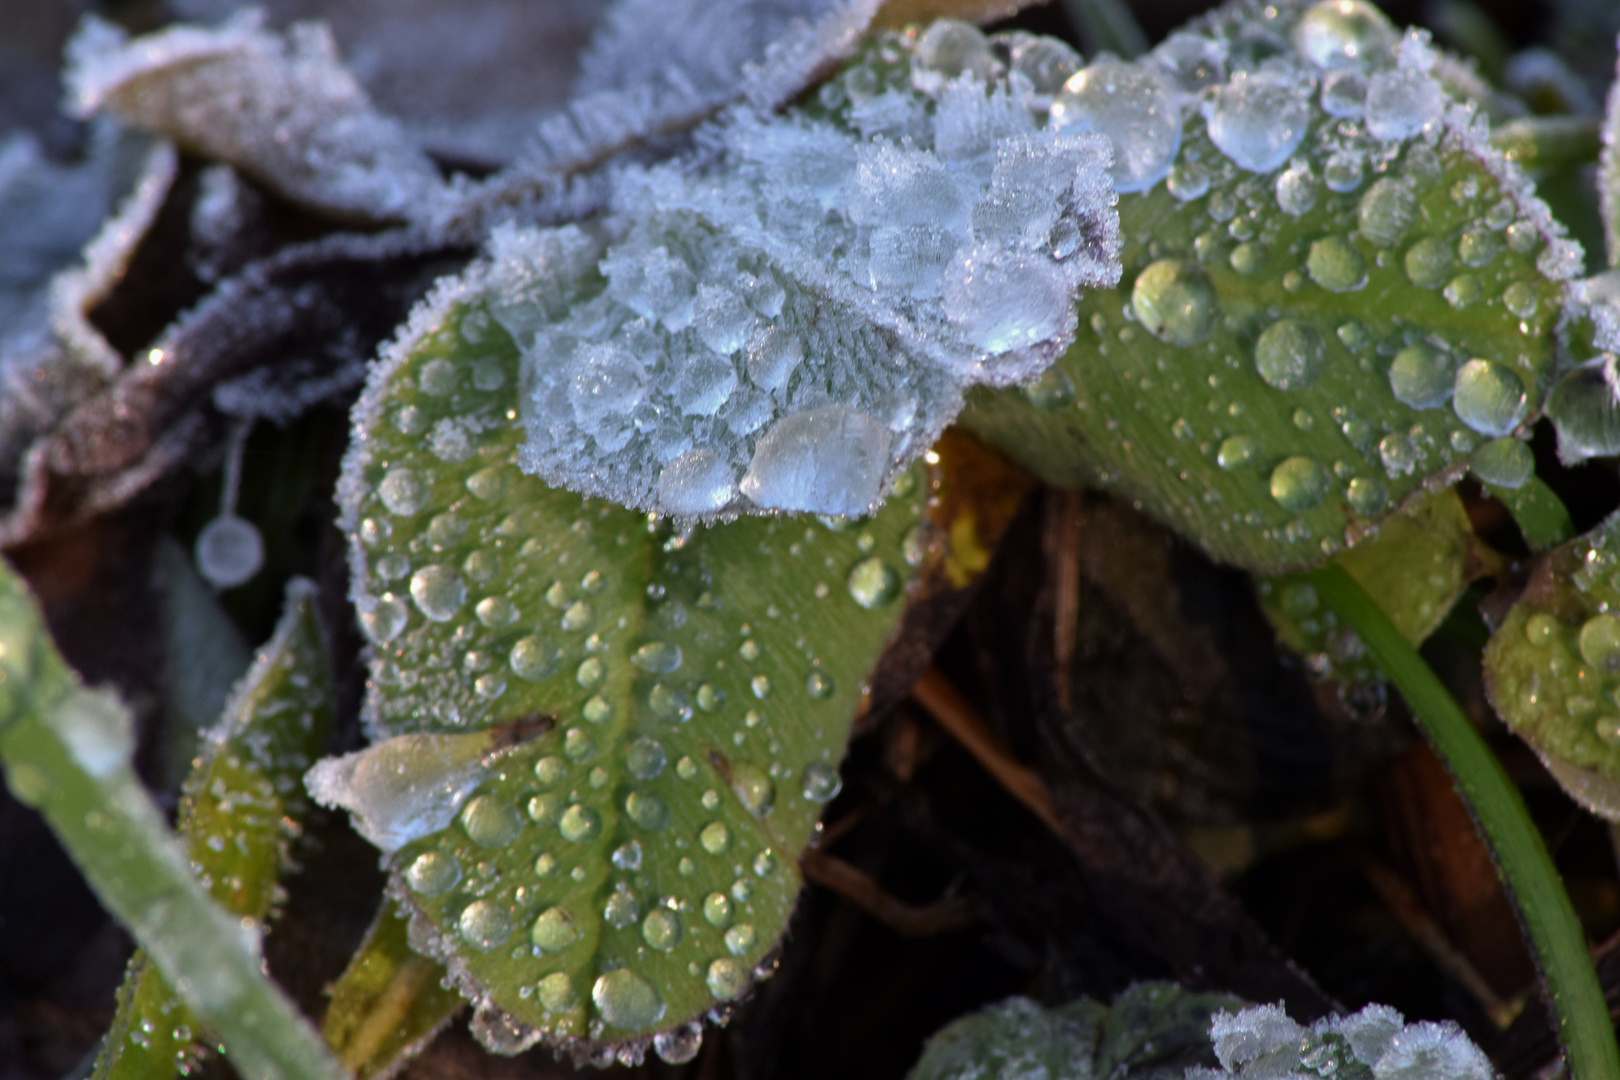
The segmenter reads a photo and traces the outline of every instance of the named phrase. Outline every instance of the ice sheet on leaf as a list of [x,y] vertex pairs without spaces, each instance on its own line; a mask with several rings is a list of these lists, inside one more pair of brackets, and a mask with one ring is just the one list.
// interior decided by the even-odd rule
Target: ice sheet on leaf
[[101,19],[88,18],[70,46],[68,82],[73,109],[85,116],[106,108],[137,128],[162,134],[203,155],[226,161],[291,200],[343,219],[366,222],[397,222],[427,217],[439,203],[445,190],[433,166],[396,121],[380,115],[340,59],[329,29],[318,23],[296,23],[281,36],[264,30],[260,13],[248,10],[215,29],[183,24],[133,39]]
[[871,511],[889,481],[933,443],[973,384],[1004,386],[1038,376],[1073,340],[1078,292],[1118,281],[1118,240],[1105,139],[1041,128],[1029,109],[1027,83],[985,85],[970,73],[920,93],[905,57],[888,68],[889,88],[822,116],[743,117],[710,135],[713,158],[620,173],[611,215],[597,234],[573,228],[497,235],[486,285],[494,314],[526,356],[521,467],[555,485],[691,520],[762,510],[857,515]]
[[1496,1074],[1488,1059],[1453,1021],[1405,1023],[1404,1017],[1390,1006],[1373,1004],[1351,1015],[1326,1017],[1307,1028],[1290,1019],[1280,1005],[1261,1005],[1215,1016],[1209,1033],[1222,1069],[1189,1069],[1188,1080],[1218,1080],[1225,1077],[1320,1075],[1370,1075],[1377,1080],[1491,1080]]

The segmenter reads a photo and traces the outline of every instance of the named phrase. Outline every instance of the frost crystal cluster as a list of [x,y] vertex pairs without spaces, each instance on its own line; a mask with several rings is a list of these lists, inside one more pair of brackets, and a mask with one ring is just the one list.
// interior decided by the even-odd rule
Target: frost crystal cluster
[[697,157],[616,174],[610,212],[590,229],[506,230],[494,237],[484,282],[490,312],[524,354],[522,467],[552,484],[692,520],[759,510],[858,515],[869,512],[900,469],[927,449],[960,409],[966,386],[1015,384],[1037,375],[1073,341],[1077,292],[1118,281],[1117,240],[1106,140],[1047,122],[1052,73],[1040,87],[1018,64],[1034,49],[1049,62],[1056,43],[1023,36],[994,43],[963,23],[942,22],[923,34],[882,36],[807,108],[780,117],[742,111],[700,135]]
[[1401,1014],[1387,1005],[1371,1005],[1352,1015],[1326,1018],[1306,1028],[1291,1020],[1279,1005],[1267,1005],[1216,1015],[1210,1033],[1222,1069],[1195,1068],[1187,1071],[1187,1080],[1221,1080],[1225,1078],[1370,1076],[1376,1080],[1491,1080],[1496,1075],[1487,1058],[1452,1021],[1406,1024]]

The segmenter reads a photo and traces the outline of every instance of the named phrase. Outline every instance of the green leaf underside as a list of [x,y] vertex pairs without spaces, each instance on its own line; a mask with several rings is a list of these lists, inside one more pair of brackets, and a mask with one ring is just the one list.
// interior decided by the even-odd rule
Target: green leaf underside
[[[289,589],[287,609],[276,632],[236,690],[217,729],[210,734],[184,788],[178,825],[193,872],[221,905],[231,913],[262,924],[271,914],[280,894],[279,877],[287,862],[287,847],[307,802],[300,779],[324,744],[330,717],[333,674],[314,607],[314,589],[297,581]],[[171,1077],[195,1060],[203,1026],[170,989],[142,951],[133,956],[115,1019],[92,1074],[96,1080]]]
[[[1334,558],[1380,606],[1408,641],[1418,646],[1440,625],[1477,571],[1481,553],[1461,501],[1453,489],[1446,489],[1385,518],[1374,538]],[[1307,660],[1313,674],[1352,683],[1383,682],[1383,674],[1354,633],[1341,625],[1335,613],[1323,606],[1307,575],[1293,574],[1257,581],[1261,605],[1283,644]]]
[[[394,891],[467,993],[554,1041],[625,1042],[677,1027],[744,993],[783,931],[800,885],[796,862],[837,782],[835,770],[868,675],[900,618],[904,591],[929,544],[927,468],[919,463],[872,519],[826,524],[811,518],[746,519],[677,537],[661,521],[546,486],[512,465],[523,432],[515,421],[518,354],[509,337],[486,322],[478,300],[437,303],[443,317],[411,335],[377,371],[362,403],[345,480],[361,621],[375,642],[367,710],[375,735],[474,732],[508,724],[516,734],[448,829],[410,841],[392,856]],[[476,432],[469,447],[450,450],[421,434],[456,416]],[[401,494],[401,468],[416,486]]]
[[[1280,210],[1274,190],[1279,173],[1257,176],[1234,168],[1210,142],[1201,117],[1187,120],[1177,168],[1202,168],[1211,176],[1207,194],[1179,202],[1165,184],[1119,198],[1124,271],[1120,287],[1083,296],[1078,340],[1053,370],[1024,392],[974,390],[963,424],[1053,484],[1100,484],[1119,490],[1225,561],[1265,573],[1310,565],[1339,550],[1425,485],[1438,486],[1460,476],[1472,450],[1489,440],[1460,421],[1449,399],[1418,409],[1395,399],[1388,371],[1399,350],[1422,342],[1442,353],[1449,371],[1479,357],[1511,369],[1527,392],[1525,418],[1535,417],[1553,371],[1553,334],[1563,290],[1536,269],[1545,240],[1530,223],[1537,215],[1522,192],[1510,199],[1482,156],[1489,152],[1448,133],[1432,152],[1413,140],[1381,175],[1371,170],[1354,190],[1337,194],[1322,184],[1321,150],[1314,151],[1315,206],[1297,218]],[[1203,272],[1205,323],[1183,310],[1175,327],[1198,342],[1184,346],[1157,338],[1131,308],[1155,280],[1142,272],[1163,260],[1193,263]],[[1255,363],[1262,334],[1282,320],[1303,325],[1322,347],[1320,374],[1280,390],[1263,379]],[[1376,203],[1376,185],[1410,181],[1416,200],[1412,223],[1395,239],[1376,244],[1361,225],[1363,199]],[[1320,490],[1318,502],[1274,471],[1293,458]],[[1337,122],[1318,111],[1304,147],[1316,146]],[[1367,283],[1337,292],[1317,282],[1344,285],[1358,259]],[[1517,314],[1503,302],[1510,287]]]
[[1533,746],[1575,798],[1612,820],[1620,816],[1620,633],[1620,618],[1613,614],[1620,602],[1620,520],[1613,516],[1591,532],[1550,551],[1533,573],[1524,593],[1492,637],[1484,653],[1486,686],[1494,707],[1514,731]]

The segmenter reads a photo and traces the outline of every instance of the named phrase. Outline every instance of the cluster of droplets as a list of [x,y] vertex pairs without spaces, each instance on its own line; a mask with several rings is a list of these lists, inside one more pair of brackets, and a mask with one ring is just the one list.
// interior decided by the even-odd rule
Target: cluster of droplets
[[854,515],[870,512],[904,466],[922,454],[959,409],[967,385],[1004,385],[1038,375],[1073,339],[1078,290],[1117,281],[1117,236],[1102,139],[1045,122],[1048,104],[1078,60],[1062,43],[1025,34],[988,39],[968,24],[945,20],[923,33],[881,36],[808,107],[781,117],[744,116],[710,133],[719,153],[701,168],[686,161],[618,173],[607,243],[574,228],[496,234],[487,275],[490,310],[524,350],[523,469],[561,486],[689,520],[766,509]]
[[1213,1019],[1210,1035],[1220,1069],[1197,1067],[1187,1071],[1187,1080],[1224,1080],[1229,1077],[1254,1078],[1290,1075],[1365,1075],[1375,1078],[1420,1078],[1424,1080],[1491,1080],[1497,1073],[1480,1049],[1452,1021],[1405,1023],[1404,1017],[1392,1007],[1374,1004],[1347,1016],[1331,1016],[1306,1027],[1291,1020],[1280,1005],[1255,1006],[1234,1013],[1219,1013]]

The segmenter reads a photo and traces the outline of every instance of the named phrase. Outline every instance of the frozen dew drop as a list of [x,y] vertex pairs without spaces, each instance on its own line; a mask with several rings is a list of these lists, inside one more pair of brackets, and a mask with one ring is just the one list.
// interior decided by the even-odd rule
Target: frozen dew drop
[[813,761],[804,768],[801,777],[801,793],[806,800],[813,803],[823,804],[829,802],[838,795],[842,788],[841,778],[837,769],[825,761]]
[[658,776],[666,765],[666,752],[662,744],[652,738],[643,736],[629,743],[624,754],[626,767],[631,776],[639,780],[650,780]]
[[1530,478],[1535,468],[1534,455],[1527,443],[1511,438],[1500,438],[1487,443],[1476,452],[1470,463],[1470,469],[1481,481],[1511,490],[1521,488]]
[[1302,390],[1314,384],[1326,365],[1326,346],[1317,332],[1305,324],[1289,319],[1279,319],[1262,332],[1255,345],[1255,361],[1258,372],[1268,385],[1281,390]]
[[1138,321],[1159,340],[1182,347],[1197,345],[1209,337],[1219,318],[1219,304],[1213,284],[1198,263],[1163,258],[1143,270],[1132,287],[1131,307]]
[[1513,314],[1523,320],[1534,316],[1538,308],[1538,299],[1534,289],[1522,281],[1517,281],[1508,286],[1503,292],[1502,299],[1505,307]]
[[1502,242],[1496,234],[1488,229],[1476,226],[1465,231],[1458,241],[1457,248],[1458,259],[1465,265],[1474,268],[1482,268],[1492,262],[1502,249]]
[[425,617],[434,622],[446,622],[455,616],[466,601],[466,587],[461,578],[450,568],[439,564],[431,564],[416,571],[410,579],[409,590],[415,604]]
[[558,952],[573,944],[581,937],[581,933],[571,912],[563,906],[553,906],[542,912],[531,927],[531,943],[545,952]]
[[486,795],[476,797],[467,803],[460,816],[460,822],[464,832],[474,843],[482,847],[497,848],[507,846],[517,837],[523,826],[522,817],[515,808],[494,796]]
[[665,512],[677,515],[694,515],[711,513],[727,506],[735,497],[737,489],[733,466],[712,451],[698,447],[681,454],[662,468],[657,483],[657,503]]
[[568,807],[559,818],[558,827],[563,837],[571,842],[579,843],[593,839],[600,833],[601,827],[600,814],[588,807],[577,803]]
[[666,1032],[661,1032],[654,1036],[653,1043],[654,1049],[660,1059],[671,1065],[685,1064],[695,1059],[701,1049],[703,1038],[702,1022],[695,1021]]
[[441,397],[453,393],[457,388],[459,381],[459,373],[455,365],[447,359],[437,358],[424,365],[418,377],[418,385],[422,392],[429,396]]
[[847,405],[832,405],[791,414],[776,422],[759,440],[740,487],[743,494],[762,508],[807,511],[846,517],[863,516],[876,501],[888,461],[891,432],[877,420]]
[[1525,389],[1518,375],[1505,365],[1482,359],[1474,359],[1463,365],[1456,374],[1453,395],[1453,408],[1459,418],[1472,429],[1486,435],[1501,436],[1509,434],[1524,418],[1528,405]]
[[1317,506],[1327,494],[1331,485],[1331,479],[1327,471],[1315,460],[1300,455],[1286,458],[1273,471],[1270,478],[1270,491],[1273,498],[1283,508],[1293,512],[1302,512]]
[[1614,362],[1611,356],[1607,362],[1579,367],[1562,376],[1549,395],[1546,410],[1556,426],[1560,454],[1570,461],[1620,454],[1620,402],[1610,384],[1607,369]]
[[410,571],[410,561],[404,556],[397,553],[391,553],[379,559],[376,564],[376,572],[381,579],[389,581],[397,580],[407,575]]
[[755,928],[749,923],[739,923],[726,931],[723,937],[727,950],[735,956],[745,955],[754,945],[756,938]]
[[943,302],[947,316],[971,344],[991,355],[1030,348],[1063,335],[1072,317],[1064,275],[1046,256],[988,242],[960,249],[945,272]]
[[612,926],[622,929],[635,923],[640,916],[640,902],[633,894],[621,888],[610,895],[603,908],[603,917]]
[[392,594],[385,594],[372,600],[368,606],[363,600],[359,605],[361,625],[369,640],[380,644],[393,640],[404,628],[408,619],[408,610],[402,600]]
[[916,48],[916,60],[922,67],[947,79],[953,79],[965,73],[971,73],[986,83],[999,75],[1000,65],[992,53],[985,35],[971,24],[955,19],[938,19],[931,24],[918,41]]
[[479,951],[488,951],[502,944],[511,934],[513,927],[511,916],[505,907],[491,900],[479,899],[468,905],[460,914],[457,924],[462,939]]
[[426,503],[428,495],[427,486],[413,471],[402,466],[397,466],[387,471],[378,486],[378,494],[387,510],[396,516],[409,517],[419,512]]
[[1403,260],[1406,275],[1413,284],[1423,289],[1438,289],[1444,284],[1452,266],[1452,252],[1449,244],[1437,237],[1426,237],[1414,244],[1407,252]]
[[630,655],[631,664],[644,671],[656,674],[665,674],[675,671],[681,666],[683,658],[682,651],[678,645],[661,641],[653,641],[640,646]]
[[1440,119],[1447,102],[1444,90],[1433,78],[1421,71],[1403,67],[1378,73],[1369,80],[1364,115],[1367,131],[1376,138],[1384,140],[1404,140],[1427,130]]
[[1578,637],[1578,645],[1582,658],[1595,669],[1606,674],[1620,673],[1620,616],[1604,612],[1589,619],[1581,627]]
[[630,872],[640,870],[643,862],[643,850],[638,840],[632,840],[615,849],[611,857],[612,864],[618,869]]
[[509,652],[509,664],[513,672],[521,678],[533,682],[545,680],[555,674],[560,668],[562,653],[560,648],[541,635],[530,635],[516,641]]
[[1351,241],[1340,235],[1330,235],[1313,242],[1307,254],[1307,271],[1312,280],[1321,287],[1335,293],[1356,291],[1365,286],[1367,279],[1365,260]]
[[1184,160],[1176,163],[1170,170],[1166,178],[1166,186],[1171,195],[1180,202],[1186,202],[1202,197],[1208,192],[1210,184],[1210,173],[1201,164]]
[[1037,36],[1017,44],[1012,51],[1011,72],[1028,80],[1037,94],[1048,96],[1057,94],[1066,82],[1081,67],[1082,59],[1076,51],[1061,40],[1046,36]]
[[1299,160],[1280,174],[1274,187],[1278,205],[1285,213],[1295,217],[1303,215],[1315,205],[1317,194],[1317,180],[1308,163]]
[[812,671],[806,676],[805,685],[808,696],[814,700],[824,700],[832,696],[836,688],[835,683],[831,676],[818,669]]
[[651,983],[626,967],[601,975],[596,979],[592,989],[592,999],[603,1018],[613,1026],[633,1030],[644,1028],[659,1021],[666,1012],[666,1006]]
[[1307,97],[1309,85],[1274,72],[1263,71],[1250,74],[1240,73],[1219,89],[1203,106],[1210,138],[1221,152],[1241,168],[1251,172],[1268,173],[1278,168],[1294,154],[1308,129],[1311,112]]
[[566,973],[558,971],[543,977],[536,985],[537,996],[543,1008],[552,1013],[570,1011],[578,1006],[578,997],[570,978]]
[[675,948],[681,940],[683,927],[677,913],[664,907],[655,907],[644,919],[641,926],[641,936],[648,946],[661,951],[667,952]]
[[1389,247],[1398,241],[1416,220],[1418,211],[1417,199],[1410,184],[1404,180],[1386,176],[1373,183],[1359,200],[1357,208],[1358,225],[1362,235],[1378,247]]
[[405,872],[405,880],[411,890],[425,897],[441,896],[458,884],[462,876],[460,864],[454,857],[441,852],[429,851],[417,856]]
[[1387,504],[1388,499],[1387,490],[1382,482],[1374,478],[1356,477],[1347,485],[1346,498],[1353,510],[1362,515],[1370,516],[1381,512]]
[[1181,94],[1189,97],[1198,95],[1207,89],[1224,81],[1226,76],[1226,48],[1222,43],[1200,34],[1180,32],[1172,34],[1149,54],[1149,59],[1163,71],[1173,88]]
[[248,521],[229,513],[211,520],[198,534],[194,551],[197,572],[209,583],[220,589],[233,588],[250,580],[263,565],[264,555],[263,543],[258,529]]
[[1454,374],[1451,362],[1447,355],[1424,343],[1418,343],[1401,349],[1391,363],[1388,375],[1391,390],[1396,400],[1412,408],[1427,409],[1443,405],[1453,392]]
[[699,842],[704,851],[712,855],[719,855],[728,850],[730,841],[730,833],[728,828],[724,823],[716,821],[708,824],[699,832]]
[[649,831],[659,831],[666,827],[669,821],[669,810],[665,803],[655,796],[640,792],[632,792],[626,797],[625,806],[626,813],[635,824]]
[[1217,463],[1222,469],[1233,470],[1253,464],[1259,455],[1261,448],[1257,440],[1251,436],[1230,436],[1222,442],[1217,450]]
[[1300,55],[1318,67],[1326,69],[1350,67],[1365,64],[1369,61],[1387,61],[1392,55],[1398,39],[1395,29],[1388,18],[1372,4],[1362,0],[1321,0],[1307,9],[1295,25],[1291,38]]
[[1329,72],[1323,79],[1320,100],[1323,111],[1336,118],[1351,119],[1361,116],[1364,111],[1367,91],[1366,77],[1361,71],[1354,69],[1342,69]]
[[[698,288],[692,327],[701,341],[716,354],[722,357],[729,356],[741,350],[754,328],[755,317],[739,294],[731,289],[702,283]],[[696,412],[711,416],[715,408],[689,408],[687,412]],[[735,377],[729,379],[731,388],[735,386]],[[730,372],[730,365],[723,365]]]
[[732,907],[730,899],[723,892],[712,892],[705,897],[702,907],[705,919],[712,925],[718,927],[723,927],[729,924],[732,914]]
[[1112,178],[1120,194],[1148,190],[1167,174],[1180,146],[1182,121],[1174,92],[1153,64],[1127,63],[1105,53],[1069,79],[1051,107],[1051,123],[1055,128],[1094,132],[1108,137],[1113,145]]
[[749,763],[737,762],[731,764],[730,782],[732,790],[745,809],[755,816],[764,817],[770,813],[774,803],[775,793],[774,782],[764,769]]
[[846,582],[849,594],[860,607],[870,610],[876,610],[886,606],[897,598],[900,592],[901,582],[899,575],[880,557],[873,556],[856,563],[849,572]]
[[726,1001],[734,999],[743,993],[747,986],[748,975],[746,965],[737,959],[730,957],[722,957],[714,960],[709,964],[705,981],[710,992],[717,1000]]

